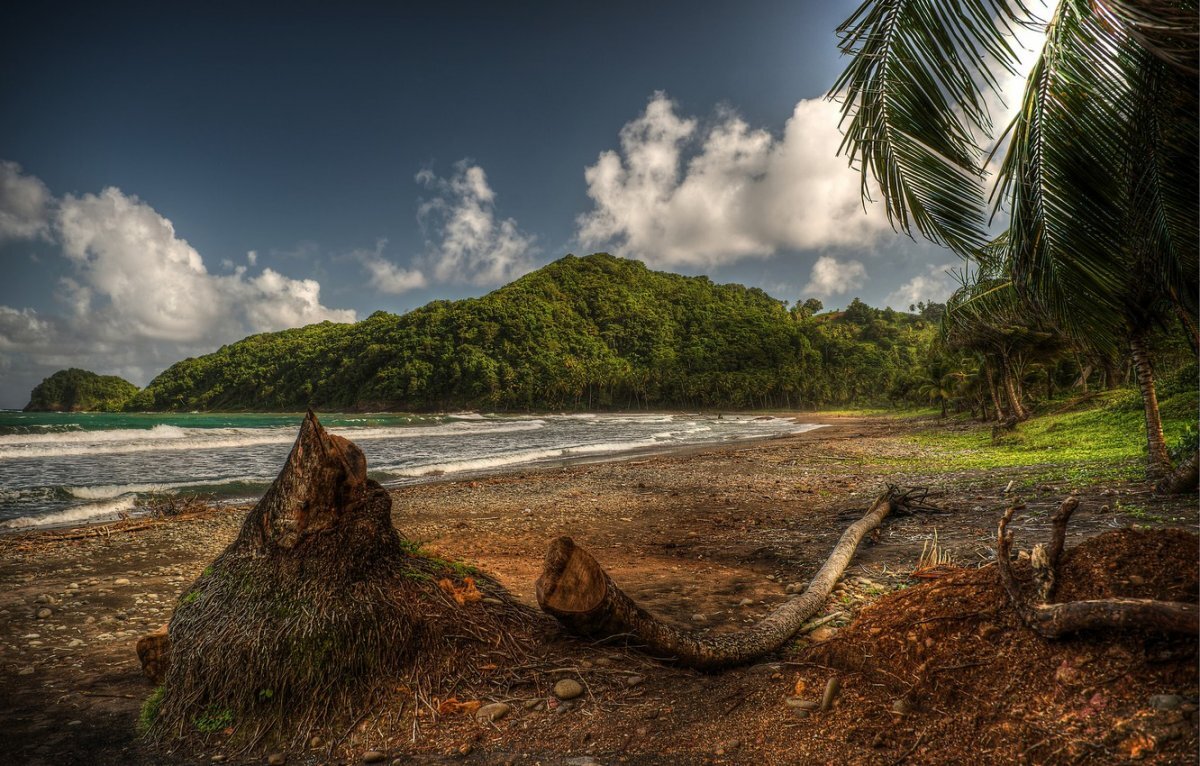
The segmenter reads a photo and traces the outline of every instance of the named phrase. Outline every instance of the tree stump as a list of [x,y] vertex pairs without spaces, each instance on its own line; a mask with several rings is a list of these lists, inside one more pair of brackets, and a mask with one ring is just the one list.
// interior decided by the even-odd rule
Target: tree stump
[[277,743],[298,742],[314,727],[328,729],[379,703],[382,693],[402,682],[414,689],[432,689],[477,664],[470,652],[510,649],[516,657],[528,644],[514,639],[538,619],[537,613],[514,602],[493,579],[418,551],[417,546],[403,539],[392,525],[390,494],[367,476],[364,453],[347,439],[327,433],[309,411],[280,475],[247,517],[238,536],[181,596],[164,637],[144,639],[148,659],[170,652],[162,689],[148,733],[156,741],[176,743],[198,736],[228,737],[250,745],[268,735]]

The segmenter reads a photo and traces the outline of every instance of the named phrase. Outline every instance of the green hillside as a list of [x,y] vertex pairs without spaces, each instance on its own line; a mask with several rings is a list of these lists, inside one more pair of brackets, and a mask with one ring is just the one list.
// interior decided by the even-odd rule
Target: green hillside
[[327,323],[250,337],[202,357],[184,360],[167,369],[131,401],[128,408],[141,410],[351,408],[434,410],[461,408],[553,410],[687,406],[715,408],[794,407],[905,400],[914,389],[919,349],[931,342],[934,324],[912,315],[872,309],[857,301],[844,313],[809,316],[812,306],[792,309],[758,289],[652,271],[639,262],[598,254],[566,257],[476,300],[436,301],[402,316],[379,312],[353,325]]
[[29,402],[24,411],[119,411],[138,391],[136,386],[117,376],[102,376],[92,372],[76,368],[58,371],[44,380],[32,390]]

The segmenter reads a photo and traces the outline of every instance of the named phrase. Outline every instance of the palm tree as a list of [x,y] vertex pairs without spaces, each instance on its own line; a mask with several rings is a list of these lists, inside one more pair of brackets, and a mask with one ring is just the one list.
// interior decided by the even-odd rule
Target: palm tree
[[[1198,127],[1197,6],[1195,0],[1062,0],[1042,22],[1019,0],[866,0],[839,29],[841,50],[852,58],[829,95],[842,99],[845,154],[861,168],[864,198],[876,183],[893,227],[911,235],[913,230],[969,259],[994,257],[987,246],[989,214],[1005,216],[1001,275],[1024,305],[1072,335],[1076,342],[1106,352],[1125,346],[1132,354],[1144,400],[1151,474],[1169,470],[1146,338],[1151,327],[1175,315],[1196,348],[1198,276]],[[1006,131],[995,132],[986,104],[1001,75],[1018,65],[1016,29],[1041,24],[1046,40],[1029,74],[1018,114]],[[1007,137],[1008,145],[988,205],[984,187],[987,150]]]

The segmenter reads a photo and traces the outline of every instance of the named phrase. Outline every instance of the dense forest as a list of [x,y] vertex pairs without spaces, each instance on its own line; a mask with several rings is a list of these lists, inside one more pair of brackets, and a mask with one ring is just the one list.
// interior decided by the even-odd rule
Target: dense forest
[[275,410],[307,407],[430,410],[465,408],[516,410],[693,407],[751,408],[911,402],[921,399],[922,364],[937,336],[939,307],[923,307],[919,314],[874,309],[855,299],[845,311],[823,313],[815,298],[791,308],[757,289],[649,270],[640,262],[596,254],[585,257],[567,256],[478,299],[436,301],[402,316],[379,312],[356,324],[327,323],[249,337],[206,356],[179,361],[156,378],[127,405],[135,410]]
[[44,380],[32,390],[29,402],[24,411],[118,411],[139,391],[135,385],[117,376],[102,376],[92,372],[76,368],[58,371]]

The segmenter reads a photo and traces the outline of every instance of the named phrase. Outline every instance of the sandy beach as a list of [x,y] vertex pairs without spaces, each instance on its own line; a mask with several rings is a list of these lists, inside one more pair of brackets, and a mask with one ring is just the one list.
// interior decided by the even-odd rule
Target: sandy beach
[[[919,737],[920,717],[896,719],[895,734],[849,734],[868,709],[886,723],[886,698],[869,683],[848,681],[835,716],[800,720],[782,703],[799,681],[818,688],[831,672],[805,657],[822,643],[832,644],[872,601],[919,582],[910,577],[924,544],[934,536],[957,564],[973,569],[992,557],[998,512],[1011,500],[1003,490],[1027,470],[939,473],[924,460],[917,469],[908,435],[922,423],[877,417],[804,417],[827,427],[773,440],[412,486],[393,491],[393,519],[403,534],[442,556],[467,562],[494,576],[524,603],[536,606],[532,588],[549,540],[567,534],[592,551],[627,592],[657,614],[696,627],[730,631],[765,614],[816,571],[845,526],[889,483],[930,488],[929,500],[951,513],[890,519],[857,556],[824,613],[842,613],[782,658],[714,676],[674,669],[630,652],[561,639],[577,659],[570,672],[588,681],[589,694],[563,714],[537,707],[538,691],[554,677],[533,679],[529,701],[504,721],[486,726],[459,717],[423,723],[419,737],[357,731],[343,749],[287,753],[287,763],[361,762],[361,747],[373,737],[390,762],[549,763],[790,763],[815,744],[832,763],[946,762],[963,744],[948,736]],[[12,535],[0,539],[0,686],[7,739],[0,760],[11,763],[161,763],[162,757],[146,750],[134,732],[140,705],[153,688],[142,676],[133,646],[137,638],[165,623],[182,591],[237,533],[246,508],[223,508],[166,520]],[[1129,655],[1126,670],[1103,686],[1101,678],[1116,660],[1105,655],[1078,672],[1097,675],[1083,686],[1104,699],[1105,715],[1127,715],[1145,689],[1195,699],[1195,659],[1149,641],[1119,644]],[[1083,488],[1069,543],[1138,521],[1121,515],[1111,496],[1133,496],[1174,525],[1195,530],[1195,499],[1153,499],[1143,485],[1106,484]],[[1184,725],[1145,754],[1143,762],[1173,763],[1196,748],[1195,705],[1184,701],[1161,726]],[[1026,541],[1044,540],[1048,514],[1066,494],[1060,486],[1040,485],[1028,492],[1015,529]],[[263,762],[216,751],[173,755],[165,762]],[[1061,696],[1046,704],[1045,718],[1087,703]],[[1028,715],[1013,713],[1014,737],[1024,737]],[[1072,658],[1092,650],[1085,644],[1062,649]],[[925,712],[959,721],[955,709]]]

